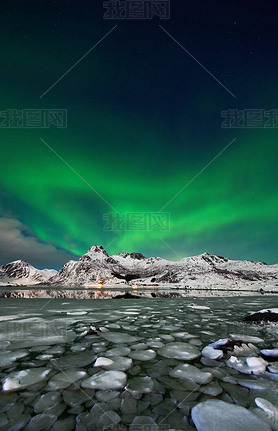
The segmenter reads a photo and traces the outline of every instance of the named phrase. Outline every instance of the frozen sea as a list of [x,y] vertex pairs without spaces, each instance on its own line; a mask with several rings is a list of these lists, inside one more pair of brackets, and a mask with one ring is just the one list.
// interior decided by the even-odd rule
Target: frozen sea
[[[278,299],[274,296],[246,296],[248,297],[205,298],[101,300],[53,299],[0,299],[0,359],[2,390],[0,396],[0,430],[75,430],[79,431],[112,429],[117,430],[186,430],[213,431],[224,430],[251,431],[278,430],[278,361],[262,359],[261,349],[278,349],[278,326],[245,324],[242,320],[245,315],[258,310],[278,307]],[[219,345],[224,345],[228,340],[216,344],[203,351],[203,349],[221,338],[240,342],[229,351],[219,350]]]

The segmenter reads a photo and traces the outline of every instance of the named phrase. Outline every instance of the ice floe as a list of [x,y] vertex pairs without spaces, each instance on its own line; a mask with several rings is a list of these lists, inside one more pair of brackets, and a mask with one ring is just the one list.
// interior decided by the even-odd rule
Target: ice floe
[[271,358],[278,358],[278,348],[273,348],[275,349],[262,349],[261,352],[263,355]]
[[148,361],[153,359],[156,357],[156,353],[154,350],[148,349],[150,350],[138,350],[132,351],[129,355],[129,357],[135,360],[144,361]]
[[261,420],[247,409],[241,406],[229,403],[219,400],[207,400],[209,401],[202,402],[193,407],[192,412],[192,419],[198,431],[272,431],[269,425]]
[[242,373],[247,374],[252,374],[257,375],[265,373],[268,364],[264,359],[255,357],[251,357],[244,359],[239,359],[235,356],[231,356],[226,362],[226,364],[230,367],[239,371]]
[[184,360],[192,360],[197,358],[200,356],[200,352],[198,348],[192,344],[180,342],[175,342],[177,343],[169,343],[163,347],[158,350],[159,355],[160,355],[167,358],[172,358]]
[[134,336],[132,336],[126,333],[116,332],[109,332],[107,333],[101,334],[102,337],[111,342],[114,343],[118,344],[119,343],[134,343],[134,342],[138,341],[138,338]]
[[130,358],[119,356],[115,356],[117,357],[111,357],[112,363],[108,365],[102,367],[108,370],[113,370],[124,371],[128,370],[132,367],[133,363],[132,359]]
[[16,391],[20,389],[24,389],[30,386],[34,385],[38,383],[46,380],[51,370],[46,368],[37,368],[33,369],[27,369],[13,372],[3,379],[2,383],[3,387],[3,391]]
[[97,359],[94,364],[94,367],[105,367],[113,364],[113,360],[110,359],[105,357],[101,357],[97,358]]
[[120,389],[124,387],[126,383],[127,377],[125,373],[121,371],[100,371],[82,382],[81,385],[82,387],[92,389],[111,390]]
[[121,346],[110,349],[105,352],[105,354],[107,357],[120,356],[125,356],[129,354],[131,350],[129,347],[124,346],[120,347]]
[[72,369],[71,371],[70,369],[59,373],[55,375],[49,380],[47,385],[46,390],[52,391],[56,391],[62,389],[64,389],[87,377],[87,373],[85,371],[81,370]]
[[50,392],[41,396],[38,401],[34,404],[34,410],[36,413],[40,413],[44,412],[47,408],[54,406],[55,404],[61,400],[61,394],[58,392],[52,391],[54,392]]
[[250,336],[241,334],[230,334],[230,337],[235,340],[240,340],[246,343],[252,343],[256,344],[260,343],[264,343],[264,341],[262,338],[254,336]]
[[211,345],[207,346],[202,350],[202,355],[207,358],[217,360],[222,358],[223,356],[223,351],[221,350],[216,349]]
[[213,377],[211,373],[209,372],[205,372],[198,368],[192,365],[186,364],[181,364],[176,367],[170,372],[170,376],[175,378],[182,379],[187,379],[192,380],[197,383],[200,384],[206,384],[212,381]]
[[129,428],[129,431],[137,431],[140,429],[150,429],[153,431],[159,431],[159,427],[151,417],[143,416],[136,416],[133,420]]
[[127,391],[133,394],[140,394],[144,393],[146,394],[151,393],[153,388],[154,384],[151,378],[152,377],[145,376],[147,377],[136,377],[130,378],[126,387]]

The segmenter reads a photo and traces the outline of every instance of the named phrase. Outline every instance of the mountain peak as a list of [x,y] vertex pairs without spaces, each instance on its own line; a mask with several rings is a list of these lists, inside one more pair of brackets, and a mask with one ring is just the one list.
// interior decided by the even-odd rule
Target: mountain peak
[[206,252],[200,255],[200,257],[204,260],[208,262],[228,262],[229,259],[226,258],[222,256],[214,255],[208,252]]
[[86,256],[92,258],[100,259],[109,257],[108,253],[106,251],[103,247],[104,246],[99,245],[95,245],[91,247],[90,248],[86,254],[83,256]]
[[119,253],[114,256],[119,256],[125,258],[130,257],[131,259],[142,260],[147,258],[142,254],[137,252],[128,253],[124,252],[123,252],[121,253]]
[[16,260],[8,263],[2,266],[5,267],[20,267],[18,266],[27,267],[32,267],[32,265],[28,262],[24,260],[18,259],[20,260]]
[[21,281],[23,282],[19,284],[30,285],[35,284],[47,281],[53,276],[54,276],[57,271],[53,270],[46,269],[42,270],[38,270],[25,260],[16,260],[0,267],[0,271],[1,281],[6,282]]

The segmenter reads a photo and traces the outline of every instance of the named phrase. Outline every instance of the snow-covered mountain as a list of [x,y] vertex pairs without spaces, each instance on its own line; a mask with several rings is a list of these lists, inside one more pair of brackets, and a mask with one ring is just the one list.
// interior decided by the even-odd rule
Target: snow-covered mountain
[[66,263],[59,272],[51,270],[37,270],[26,262],[18,261],[0,267],[0,282],[2,281],[1,276],[8,277],[18,284],[31,284],[46,283],[53,286],[93,286],[101,282],[105,285],[117,285],[140,284],[150,285],[154,284],[163,285],[176,285],[182,287],[204,287],[208,288],[218,286],[234,289],[252,286],[264,287],[266,285],[278,288],[278,265],[268,265],[262,262],[244,261],[236,261],[206,253],[193,257],[184,258],[176,262],[166,260],[159,257],[146,258],[140,253],[122,253],[109,256],[102,246],[93,246],[77,261],[72,260]]
[[278,286],[278,265],[268,265],[261,262],[245,261],[234,261],[223,257],[205,253],[198,256],[185,258],[176,262],[166,260],[159,257],[146,258],[140,253],[122,253],[109,256],[102,246],[92,246],[88,252],[77,261],[69,261],[49,282],[54,285],[87,286],[94,285],[101,282],[107,285],[132,284],[145,284],[150,285],[154,284],[171,285],[175,284],[188,287],[202,287],[219,286],[235,288],[250,285],[267,283]]
[[37,269],[25,261],[20,260],[16,260],[0,267],[0,284],[5,284],[28,285],[34,285],[39,283],[46,282],[58,272],[56,270],[48,269],[41,270]]

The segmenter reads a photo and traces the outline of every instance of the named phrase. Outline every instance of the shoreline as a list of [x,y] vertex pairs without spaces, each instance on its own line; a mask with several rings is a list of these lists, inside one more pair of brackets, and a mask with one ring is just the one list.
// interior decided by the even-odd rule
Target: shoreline
[[205,288],[184,288],[168,287],[132,289],[128,287],[120,288],[102,288],[101,290],[96,288],[76,288],[68,287],[50,288],[49,286],[32,288],[26,286],[22,287],[9,286],[5,287],[0,288],[0,298],[4,299],[13,298],[23,298],[27,299],[40,298],[48,299],[53,298],[86,299],[142,299],[147,298],[151,299],[160,298],[170,298],[207,297],[224,297],[264,295],[277,295],[278,291],[271,290],[249,289]]

